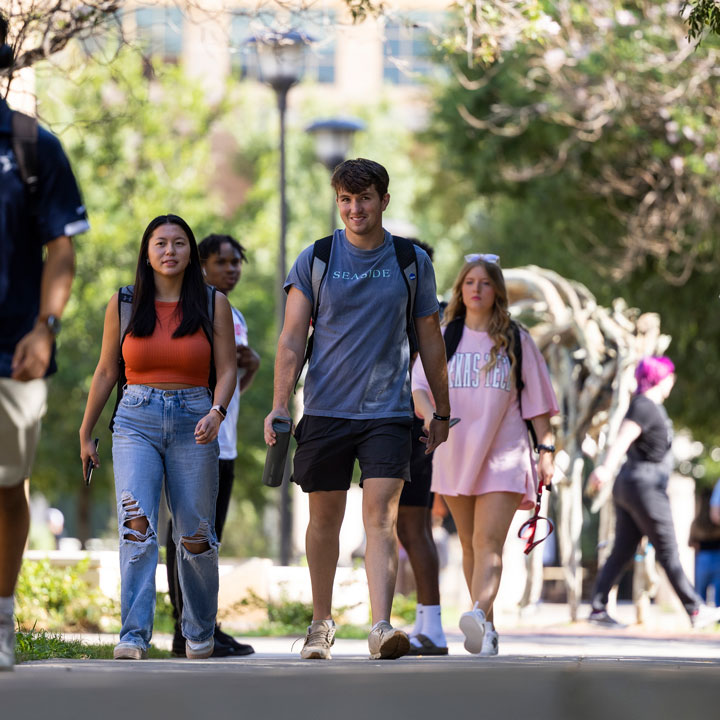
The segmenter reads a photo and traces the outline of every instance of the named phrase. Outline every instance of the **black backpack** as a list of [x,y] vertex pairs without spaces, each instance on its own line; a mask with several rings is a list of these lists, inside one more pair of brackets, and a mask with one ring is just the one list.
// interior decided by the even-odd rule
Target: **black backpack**
[[26,189],[32,213],[36,215],[37,209],[38,179],[37,148],[38,142],[38,124],[37,119],[16,111],[12,111],[12,147],[18,166],[20,176]]
[[[520,412],[522,417],[522,391],[524,384],[522,377],[522,350],[520,325],[514,321],[510,321],[510,325],[513,336],[513,348],[515,359],[514,375]],[[456,351],[462,337],[465,317],[460,316],[448,323],[444,336],[447,359],[448,363]],[[525,420],[532,442],[533,448],[537,451],[538,439],[534,428],[530,420]]]
[[[397,236],[392,236],[396,257],[407,291],[408,296],[406,308],[406,324],[411,358],[418,349],[418,344],[413,317],[417,290],[417,283],[418,267],[414,244],[408,239]],[[296,380],[296,386],[304,367],[309,361],[313,352],[314,336],[314,330],[318,316],[321,294],[321,285],[327,273],[332,247],[333,235],[318,240],[314,243],[311,261],[311,277],[313,296],[313,303],[311,321],[313,330],[308,339],[304,359]]]
[[[122,345],[126,336],[132,312],[132,304],[134,292],[134,285],[120,287],[118,293],[118,306],[120,349],[118,360],[119,368],[115,405],[109,425],[110,430],[113,430],[115,416],[127,381],[125,371],[125,365],[122,353]],[[214,392],[216,381],[216,373],[214,359],[212,333],[206,334],[211,348],[209,384],[210,391]],[[215,300],[216,288],[206,284],[208,308],[208,315],[212,326],[214,322]]]

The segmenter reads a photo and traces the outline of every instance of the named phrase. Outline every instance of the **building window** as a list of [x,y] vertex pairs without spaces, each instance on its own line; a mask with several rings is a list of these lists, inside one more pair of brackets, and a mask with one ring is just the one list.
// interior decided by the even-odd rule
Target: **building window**
[[297,29],[314,40],[307,50],[304,78],[308,80],[323,84],[331,84],[335,82],[336,39],[335,18],[335,13],[328,11],[307,11],[298,16]]
[[405,19],[389,20],[385,23],[383,55],[383,73],[384,81],[391,84],[406,85],[418,84],[424,79],[436,74],[436,68],[431,59],[432,50],[431,37],[431,28],[434,22],[441,25],[444,19],[443,14],[431,13],[411,13]]
[[184,20],[182,12],[179,8],[171,7],[164,8],[158,7],[140,8],[135,11],[135,17],[138,39],[145,53],[154,56],[161,56],[166,62],[178,62],[182,53],[183,35],[183,24]]

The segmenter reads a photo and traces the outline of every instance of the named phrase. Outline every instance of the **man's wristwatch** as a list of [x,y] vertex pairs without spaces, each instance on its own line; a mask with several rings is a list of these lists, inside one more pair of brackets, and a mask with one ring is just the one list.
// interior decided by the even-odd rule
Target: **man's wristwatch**
[[61,329],[61,322],[60,318],[55,315],[51,314],[44,317],[38,318],[38,324],[45,328],[55,337],[58,335]]
[[223,420],[227,417],[227,412],[226,408],[219,404],[218,404],[211,406],[211,410],[214,410],[220,414]]
[[539,444],[538,443],[537,448],[538,453],[542,451],[550,452],[551,453],[555,453],[556,449],[554,445]]
[[440,415],[435,412],[433,412],[433,419],[444,422],[448,422],[451,418],[451,416],[450,415],[444,416]]

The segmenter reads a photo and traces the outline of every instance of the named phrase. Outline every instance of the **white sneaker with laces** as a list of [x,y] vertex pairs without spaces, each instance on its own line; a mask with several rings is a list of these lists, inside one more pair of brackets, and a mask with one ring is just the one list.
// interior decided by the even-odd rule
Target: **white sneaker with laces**
[[469,652],[475,654],[481,653],[482,651],[486,625],[486,617],[484,611],[480,609],[478,601],[476,602],[472,610],[464,613],[460,616],[459,627],[466,637],[464,645],[465,649]]
[[313,620],[311,624],[308,628],[304,644],[300,654],[302,659],[331,659],[331,648],[334,642],[336,628],[333,619],[325,619],[321,620]]
[[368,643],[371,659],[396,659],[409,653],[410,647],[410,641],[408,635],[403,631],[392,627],[388,621],[379,621],[373,628],[370,633],[368,639]]
[[492,623],[488,621],[485,624],[485,633],[483,638],[481,654],[483,656],[495,656],[498,654],[499,646],[499,636]]
[[12,615],[0,614],[0,671],[9,671],[13,670],[15,662],[15,627]]

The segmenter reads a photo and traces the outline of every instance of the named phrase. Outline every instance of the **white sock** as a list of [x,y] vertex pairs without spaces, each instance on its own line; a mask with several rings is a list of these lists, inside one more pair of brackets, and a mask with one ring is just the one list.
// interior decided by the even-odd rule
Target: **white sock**
[[441,605],[434,605],[432,606],[423,606],[423,621],[422,634],[429,638],[433,643],[439,647],[446,647],[447,643],[445,635],[443,631],[441,619]]
[[416,608],[416,617],[414,626],[410,633],[409,633],[411,645],[418,648],[421,647],[421,643],[417,640],[416,636],[422,632],[423,622],[424,607],[421,603],[417,603]]
[[0,597],[0,614],[13,616],[14,612],[14,596],[6,597]]

